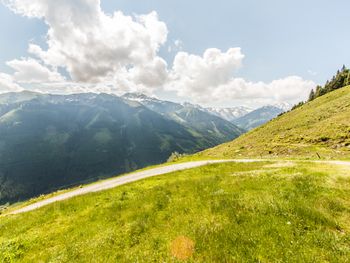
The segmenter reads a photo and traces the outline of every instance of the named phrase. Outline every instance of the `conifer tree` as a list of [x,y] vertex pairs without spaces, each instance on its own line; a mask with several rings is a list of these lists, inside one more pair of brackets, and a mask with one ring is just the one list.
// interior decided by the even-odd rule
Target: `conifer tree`
[[[344,64],[341,69],[337,71],[336,75],[333,76],[331,80],[327,80],[324,86],[323,87],[319,85],[317,86],[315,90],[311,90],[308,101],[311,101],[330,92],[344,87],[350,85],[350,69],[346,68]],[[303,102],[299,102],[301,103],[294,105],[293,109],[297,108],[303,105],[305,103]]]
[[313,89],[312,89],[309,96],[309,101],[311,101],[315,99],[315,93]]
[[314,95],[314,98],[316,98],[322,95],[321,94],[322,87],[318,85],[316,88],[316,91]]
[[347,74],[347,78],[345,84],[346,86],[350,85],[350,70],[346,70],[348,71]]

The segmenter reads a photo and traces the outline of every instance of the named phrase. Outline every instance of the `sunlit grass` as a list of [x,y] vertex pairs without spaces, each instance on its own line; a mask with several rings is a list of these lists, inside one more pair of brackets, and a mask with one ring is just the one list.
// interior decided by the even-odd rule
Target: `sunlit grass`
[[19,215],[0,218],[0,258],[6,262],[16,261],[27,262],[144,262],[174,261],[181,260],[208,262],[277,262],[346,262],[350,256],[350,229],[348,223],[350,219],[350,178],[344,169],[328,165],[281,161],[243,164],[233,163],[217,164],[151,178],[106,191],[81,196],[45,207],[35,211]]
[[350,86],[327,94],[290,112],[287,113],[229,143],[223,144],[200,153],[196,155],[203,158],[268,158],[323,159],[339,159],[350,160]]

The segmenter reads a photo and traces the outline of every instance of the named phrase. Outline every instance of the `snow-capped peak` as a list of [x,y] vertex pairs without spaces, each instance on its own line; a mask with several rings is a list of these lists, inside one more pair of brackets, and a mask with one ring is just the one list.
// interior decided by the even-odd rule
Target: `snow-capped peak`
[[229,121],[232,121],[245,115],[252,111],[253,109],[250,108],[245,106],[236,106],[238,107],[224,108],[216,108],[214,107],[206,108],[206,111],[220,117]]
[[280,102],[270,105],[280,109],[284,111],[289,111],[292,107],[293,106],[289,103],[285,102]]
[[150,101],[158,101],[158,99],[154,97],[148,96],[142,93],[127,93],[123,95],[122,98],[130,100],[139,102]]
[[182,106],[192,108],[198,109],[204,111],[202,110],[206,111],[207,110],[200,105],[187,102],[183,102],[185,103],[181,103]]

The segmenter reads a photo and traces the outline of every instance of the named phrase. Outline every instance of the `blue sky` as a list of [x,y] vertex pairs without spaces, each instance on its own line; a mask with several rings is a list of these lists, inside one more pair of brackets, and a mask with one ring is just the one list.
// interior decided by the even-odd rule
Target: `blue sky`
[[[166,21],[169,28],[171,39],[181,39],[184,43],[185,50],[196,54],[200,54],[209,47],[217,47],[224,50],[230,47],[241,47],[246,56],[244,66],[240,72],[241,75],[255,81],[268,81],[288,75],[298,75],[319,82],[323,82],[341,66],[350,62],[350,36],[349,32],[350,18],[350,2],[346,0],[295,0],[291,1],[271,0],[230,0],[208,1],[194,1],[179,0],[175,1],[154,0],[146,1],[133,0],[111,1],[102,1],[103,8],[108,11],[119,9],[129,14],[134,12],[141,13],[157,10],[161,20]],[[308,70],[319,74],[310,74]]]
[[[243,78],[248,82],[257,83],[262,82],[267,83],[290,76],[297,76],[303,79],[312,81],[316,84],[322,83],[344,64],[349,64],[350,58],[350,35],[348,31],[350,23],[350,2],[345,0],[325,0],[291,1],[269,0],[262,1],[254,0],[239,1],[235,0],[203,1],[191,1],[179,0],[175,1],[153,0],[146,1],[132,0],[101,0],[101,8],[106,15],[112,15],[114,11],[119,10],[126,15],[132,15],[147,14],[154,10],[158,13],[159,20],[165,23],[168,30],[167,41],[160,45],[160,50],[157,55],[166,61],[170,71],[178,51],[183,51],[190,55],[202,56],[205,51],[210,48],[216,48],[224,52],[231,48],[240,48],[244,58],[241,66],[233,69],[235,78]],[[47,49],[46,36],[48,28],[43,19],[25,17],[21,14],[16,14],[7,7],[1,3],[0,8],[0,72],[12,75],[15,69],[10,67],[5,62],[24,57],[28,57],[28,43],[34,43],[43,49]],[[184,96],[185,91],[178,93],[173,90],[152,90],[153,93],[177,100]],[[175,48],[173,43],[177,40],[181,40],[181,48]],[[241,103],[248,104],[241,98],[233,104]],[[217,104],[230,104],[218,99]],[[66,72],[66,69],[58,68],[58,72]],[[69,73],[63,73],[69,78]],[[169,46],[173,47],[169,53]],[[22,86],[29,85],[23,82]]]

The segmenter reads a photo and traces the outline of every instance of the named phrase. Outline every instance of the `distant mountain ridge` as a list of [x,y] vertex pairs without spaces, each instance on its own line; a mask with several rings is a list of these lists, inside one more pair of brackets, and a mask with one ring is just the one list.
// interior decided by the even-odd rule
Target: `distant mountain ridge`
[[254,110],[250,108],[245,106],[236,106],[238,107],[224,108],[220,108],[210,107],[206,108],[207,111],[222,118],[232,122],[232,121],[245,115]]
[[229,121],[241,128],[247,131],[257,127],[266,123],[276,117],[280,114],[287,111],[291,109],[292,105],[284,102],[268,105],[258,108],[254,110],[248,107],[243,106],[228,108],[206,108],[207,111],[211,113]]
[[281,102],[272,104],[268,105],[265,106],[272,106],[280,109],[284,111],[285,112],[291,110],[291,109],[293,106],[292,104],[285,102]]
[[150,165],[164,162],[175,151],[182,153],[193,153],[233,139],[243,133],[242,129],[227,121],[202,111],[173,103],[152,99],[147,106],[137,101],[112,95],[91,93],[67,95],[55,95],[27,92],[0,94],[0,203],[13,202],[56,190],[61,187],[65,187],[95,180],[130,171]]
[[231,122],[222,117],[223,113],[227,113],[226,118],[232,118],[251,110],[244,107],[210,110],[199,105],[188,103],[177,103],[163,100],[137,93],[129,93],[119,97],[115,95],[88,93],[65,95],[54,95],[23,91],[24,92],[0,94],[0,203],[19,200],[57,189],[61,187],[87,182],[163,162],[175,151],[182,153],[192,153],[210,148],[238,137],[251,127],[236,121],[248,116],[259,119],[261,124],[273,117],[270,115],[272,108],[265,108],[268,117],[262,120],[260,115],[255,115],[253,111]]
[[292,105],[285,102],[281,102],[264,106],[256,109],[253,109],[246,106],[228,107],[224,108],[218,107],[204,107],[200,105],[186,102],[181,104],[157,99],[158,98],[151,97],[141,93],[128,93],[121,96],[124,98],[139,102],[153,110],[154,110],[163,114],[182,109],[184,107],[196,109],[216,116],[232,123],[244,130],[250,130],[265,123],[278,116],[278,115],[291,109]]
[[257,109],[243,116],[232,121],[233,123],[242,128],[246,130],[250,130],[262,125],[268,122],[282,113],[286,111],[284,109],[274,106],[264,106],[262,107]]
[[219,144],[221,141],[231,137],[237,137],[245,131],[232,123],[208,112],[203,107],[189,103],[185,103],[181,104],[168,101],[160,100],[156,98],[137,93],[127,93],[121,98],[140,103],[151,110],[156,112],[171,120],[176,122],[184,126],[195,135],[198,134],[202,134],[204,142],[205,140],[207,144]]

